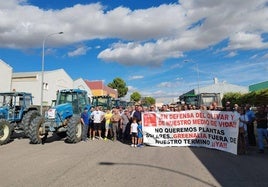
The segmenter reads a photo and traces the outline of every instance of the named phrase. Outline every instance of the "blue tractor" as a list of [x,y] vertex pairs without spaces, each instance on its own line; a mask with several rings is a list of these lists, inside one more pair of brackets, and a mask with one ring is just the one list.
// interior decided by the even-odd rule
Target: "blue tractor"
[[30,134],[29,132],[30,143],[37,144],[44,143],[47,137],[49,131],[57,134],[61,137],[66,137],[66,142],[71,143],[76,143],[81,141],[82,136],[82,132],[83,126],[80,120],[81,113],[82,113],[85,107],[90,108],[89,99],[86,90],[74,89],[65,89],[57,92],[57,98],[54,106],[49,109],[49,110],[45,112],[45,116],[37,116],[32,122],[30,126]]
[[11,135],[14,131],[19,132],[24,132],[25,136],[29,136],[29,127],[31,122],[36,116],[40,116],[40,114],[37,107],[33,105],[32,97],[32,93],[20,92],[4,92],[0,93],[0,145],[4,144],[8,142],[9,142]]

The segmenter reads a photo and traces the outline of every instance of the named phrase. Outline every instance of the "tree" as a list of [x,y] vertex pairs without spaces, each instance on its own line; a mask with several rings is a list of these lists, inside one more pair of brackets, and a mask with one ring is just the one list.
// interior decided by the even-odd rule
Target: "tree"
[[239,93],[232,93],[232,92],[224,94],[223,101],[223,103],[226,103],[226,101],[230,101],[232,105],[236,103],[242,106],[246,104],[250,104],[251,105],[256,106],[268,103],[268,89],[262,89],[264,90],[255,91],[243,94]]
[[128,87],[126,85],[125,81],[122,79],[118,77],[114,79],[113,82],[109,83],[108,86],[109,87],[117,90],[118,94],[118,98],[124,97],[127,93],[128,91]]
[[141,97],[141,94],[137,92],[133,92],[130,96],[130,100],[133,101],[137,102],[140,101]]
[[155,99],[152,97],[146,97],[142,98],[142,105],[149,106],[153,104],[155,104]]

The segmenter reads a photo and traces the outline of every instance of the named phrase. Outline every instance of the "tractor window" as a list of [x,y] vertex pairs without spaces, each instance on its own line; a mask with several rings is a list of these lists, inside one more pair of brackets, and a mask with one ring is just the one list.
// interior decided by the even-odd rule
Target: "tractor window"
[[60,97],[58,101],[58,104],[68,103],[72,103],[73,99],[72,95],[69,93],[60,93]]
[[79,94],[78,97],[79,102],[79,106],[84,106],[88,103],[86,103],[86,99],[83,94]]
[[20,96],[15,96],[13,100],[13,106],[20,106],[21,102],[21,98],[23,102],[23,98],[19,97]]
[[78,98],[77,94],[73,94],[73,98],[72,105],[74,113],[77,114],[79,113],[78,102],[79,101]]
[[[27,107],[28,107],[32,104],[31,101],[31,97],[29,96],[25,96],[25,100],[24,100],[26,108]],[[23,100],[23,99],[22,97],[20,101],[21,102],[22,102],[21,104],[20,102],[20,107],[21,106],[23,106]]]

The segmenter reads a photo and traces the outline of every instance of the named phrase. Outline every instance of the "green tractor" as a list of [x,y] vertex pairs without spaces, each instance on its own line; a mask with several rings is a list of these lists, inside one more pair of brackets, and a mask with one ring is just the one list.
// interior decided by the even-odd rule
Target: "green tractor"
[[81,140],[82,136],[82,132],[83,126],[80,120],[81,114],[85,107],[90,108],[89,99],[86,90],[74,89],[65,89],[57,92],[57,98],[54,106],[49,109],[49,110],[45,112],[45,116],[37,116],[32,122],[30,126],[30,134],[29,132],[30,143],[35,144],[45,143],[45,141],[49,132],[55,133],[61,137],[66,137],[66,142],[71,143],[77,143]]
[[101,107],[105,110],[107,109],[111,109],[113,107],[113,103],[112,99],[113,100],[111,96],[107,95],[103,96],[93,96],[92,99],[92,106],[97,107],[95,106],[99,106]]
[[0,93],[0,145],[4,144],[10,141],[11,134],[15,131],[16,132],[24,132],[25,136],[29,136],[29,127],[31,122],[36,116],[40,116],[40,114],[37,107],[33,105],[32,97],[31,93],[21,92],[2,92],[4,93]]

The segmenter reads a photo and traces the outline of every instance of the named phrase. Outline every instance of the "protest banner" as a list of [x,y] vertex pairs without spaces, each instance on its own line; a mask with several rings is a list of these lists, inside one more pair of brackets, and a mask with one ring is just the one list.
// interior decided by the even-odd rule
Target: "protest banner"
[[232,153],[237,155],[238,131],[239,125],[238,116],[234,112],[226,111],[193,110],[187,110],[189,111],[171,112],[150,112],[142,113],[143,135],[143,140],[145,144],[155,146],[196,146],[216,149]]

